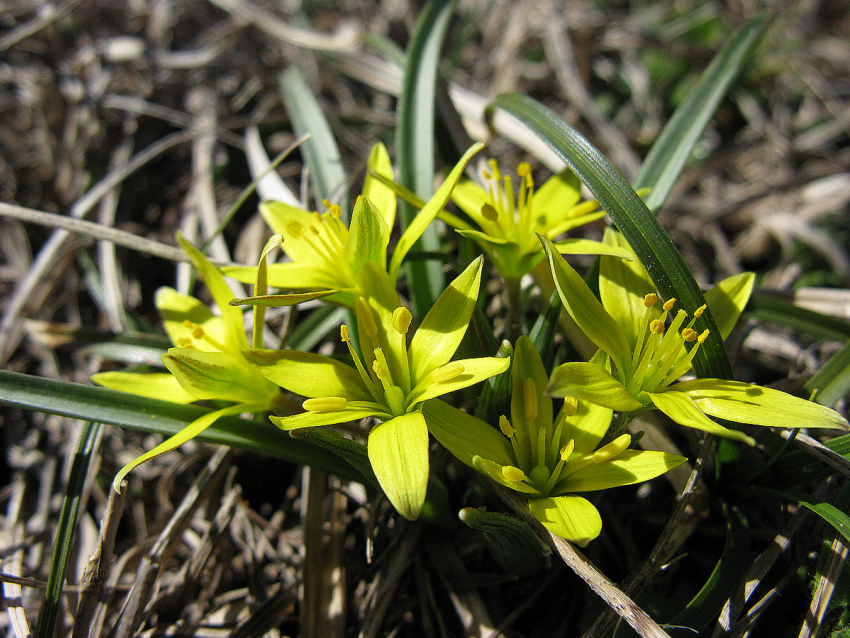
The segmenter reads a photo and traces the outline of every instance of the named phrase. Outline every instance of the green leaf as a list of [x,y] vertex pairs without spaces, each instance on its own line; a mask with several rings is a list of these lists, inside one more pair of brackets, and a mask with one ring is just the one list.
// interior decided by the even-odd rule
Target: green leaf
[[564,306],[577,325],[592,342],[609,355],[617,367],[620,374],[626,374],[630,369],[631,351],[625,336],[616,321],[612,318],[575,270],[562,258],[549,239],[539,236],[548,259],[558,293]]
[[727,519],[727,536],[721,556],[707,581],[686,607],[667,624],[687,627],[695,634],[701,631],[717,618],[724,605],[740,582],[746,569],[749,546],[749,536],[748,523],[741,513],[732,511],[723,503],[724,513]]
[[[311,135],[301,146],[302,153],[310,171],[311,183],[316,200],[332,199],[339,189],[346,184],[346,178],[341,157],[333,133],[321,108],[298,68],[293,66],[280,75],[279,82],[283,103],[297,136]],[[348,201],[344,194],[340,197],[332,200],[341,206],[343,220],[348,223]]]
[[[651,212],[621,174],[584,138],[549,109],[529,98],[518,94],[501,94],[493,102],[493,108],[502,108],[521,121],[553,150],[578,176],[613,220],[649,274],[663,299],[677,298],[690,315],[705,302],[701,291],[680,254]],[[694,368],[700,376],[732,378],[732,371],[724,345],[710,312],[705,312],[695,325],[697,333],[709,328],[709,337],[699,350],[694,361]]]
[[432,400],[424,404],[422,409],[428,428],[438,442],[462,462],[473,468],[473,456],[481,456],[503,465],[511,465],[516,463],[509,440],[495,428],[481,420],[466,413],[440,400]]
[[576,496],[559,496],[559,497],[528,500],[529,508],[534,517],[542,523],[549,531],[582,547],[586,547],[589,542],[597,537],[601,533],[602,523],[598,510],[586,499]]
[[749,21],[741,27],[715,57],[665,127],[647,156],[634,183],[635,189],[647,187],[651,189],[646,199],[647,206],[657,212],[664,204],[695,146],[709,122],[714,115],[722,99],[751,59],[771,23],[764,15]]
[[413,381],[421,381],[434,369],[450,361],[461,342],[470,322],[479,291],[483,260],[480,256],[474,261],[445,289],[426,316],[412,338],[409,348],[410,369]]
[[748,312],[761,321],[787,326],[799,331],[824,339],[829,339],[844,342],[850,339],[850,322],[842,319],[797,306],[792,301],[782,298],[779,294],[768,291],[758,291],[753,294],[748,307]]
[[726,428],[714,422],[705,415],[688,395],[674,390],[668,390],[661,393],[649,393],[650,398],[656,407],[678,424],[708,432],[720,436],[745,442],[751,446],[755,446],[755,440],[742,432]]
[[62,606],[62,593],[66,570],[70,557],[79,508],[92,455],[95,451],[101,428],[100,424],[86,423],[81,431],[73,461],[57,525],[56,536],[53,543],[47,586],[38,621],[38,638],[52,638],[55,634],[56,623]]
[[458,514],[459,518],[469,527],[482,533],[492,556],[504,571],[521,577],[534,575],[541,571],[545,565],[544,548],[527,523],[507,515],[465,506]]
[[834,428],[848,430],[848,422],[834,410],[774,389],[733,381],[714,379],[697,379],[676,384],[670,388],[683,393],[691,398],[701,411],[718,418],[736,422],[765,426],[775,426],[807,428]]
[[[431,199],[435,174],[434,157],[436,87],[441,51],[455,5],[452,0],[433,0],[426,7],[419,19],[408,50],[402,92],[398,102],[396,137],[400,183],[414,192],[423,200]],[[412,263],[409,267],[409,278],[414,316],[422,317],[444,286],[441,265],[434,263]],[[421,239],[420,250],[437,252],[441,248],[436,228],[431,227],[416,236]],[[401,212],[403,226],[407,229],[413,222],[415,210],[403,201]]]
[[750,486],[746,490],[756,494],[776,497],[797,502],[816,514],[835,529],[846,541],[850,542],[850,516],[830,504],[804,494],[797,492]]
[[418,411],[396,417],[374,427],[368,437],[368,455],[378,481],[390,501],[399,513],[409,520],[414,520],[418,517],[426,496],[429,471],[428,448],[428,430],[424,416]]
[[330,357],[317,354],[290,350],[260,350],[250,349],[243,352],[247,360],[257,366],[261,374],[277,385],[293,393],[310,398],[329,397],[341,397],[351,400],[367,401],[372,399],[357,370],[346,364]]
[[[102,388],[82,385],[0,370],[0,404],[30,410],[118,426],[129,429],[169,436],[176,433],[209,411],[201,407],[172,403]],[[348,465],[307,444],[291,439],[275,428],[246,419],[225,416],[196,438],[204,442],[230,446],[296,463],[312,465],[329,472],[359,480]]]
[[829,406],[834,406],[836,402],[850,392],[850,340],[849,339],[838,352],[831,356],[821,369],[806,382],[805,387],[807,391],[816,392],[813,400],[822,405]]
[[643,408],[643,404],[631,395],[624,386],[602,367],[594,363],[572,362],[557,367],[553,372],[547,391],[551,396],[560,397],[572,396],[582,401],[588,401],[614,410],[629,411]]
[[326,449],[343,459],[365,478],[372,486],[378,488],[379,484],[369,461],[366,446],[339,433],[326,428],[303,428],[290,431],[290,437]]

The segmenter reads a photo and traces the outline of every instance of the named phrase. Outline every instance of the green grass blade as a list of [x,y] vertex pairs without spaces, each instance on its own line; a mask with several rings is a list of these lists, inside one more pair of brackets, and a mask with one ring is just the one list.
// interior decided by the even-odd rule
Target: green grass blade
[[809,392],[816,391],[813,400],[823,405],[831,407],[835,405],[837,401],[850,392],[850,341],[847,341],[841,349],[829,359],[819,371],[808,380],[805,387]]
[[[310,137],[302,145],[302,153],[309,169],[313,192],[317,201],[327,199],[341,206],[343,220],[347,223],[350,217],[348,199],[345,193],[346,177],[338,147],[329,124],[320,106],[301,73],[296,67],[291,67],[280,76],[279,81],[283,102],[296,134],[301,137],[309,133]],[[342,193],[338,198],[334,195],[338,193]]]
[[[328,305],[324,305],[314,310],[305,318],[300,318],[295,328],[287,339],[285,344],[288,349],[310,351],[320,342],[335,328],[345,321],[348,316],[348,312],[345,308]],[[349,319],[350,331],[354,322]]]
[[[807,450],[797,449],[784,454],[775,462],[773,470],[777,474],[773,484],[788,485],[793,485],[816,480],[835,474],[837,470],[821,460],[814,458]],[[836,437],[823,442],[825,446],[846,459],[850,460],[850,434]]]
[[752,19],[742,26],[716,55],[686,99],[677,109],[653,145],[642,165],[633,185],[635,189],[647,187],[652,189],[645,199],[648,208],[657,212],[664,204],[695,146],[725,95],[751,59],[771,23],[764,15]]
[[816,337],[844,342],[850,339],[850,322],[842,319],[797,306],[791,301],[780,297],[767,291],[756,291],[751,298],[746,310],[747,314],[767,323],[773,323],[789,327]]
[[[398,103],[397,130],[397,160],[401,184],[426,202],[433,194],[435,170],[435,112],[437,76],[442,46],[455,4],[452,0],[432,0],[421,15],[408,52],[402,92]],[[432,262],[420,263],[408,264],[408,281],[414,316],[422,318],[443,289],[444,281],[441,264]],[[439,252],[440,246],[437,230],[432,224],[423,234],[416,246],[417,251]],[[405,230],[418,211],[402,201],[400,219]]]
[[[612,218],[649,274],[664,299],[676,298],[691,315],[704,301],[702,293],[680,254],[651,212],[622,175],[583,137],[548,108],[528,97],[511,93],[498,95],[493,104],[493,108],[501,108],[518,119],[553,150],[577,175]],[[720,333],[710,312],[706,311],[697,321],[694,327],[699,333],[708,328],[710,336],[699,350],[693,362],[698,375],[704,377],[732,378],[732,370]]]
[[671,636],[692,636],[706,627],[717,617],[726,601],[738,585],[747,566],[747,557],[749,549],[749,534],[748,523],[741,513],[732,511],[724,503],[723,510],[727,520],[727,536],[721,556],[709,578],[701,589],[679,614],[670,621],[669,625],[682,627],[687,629],[672,629],[668,630]]
[[[169,436],[175,434],[209,410],[195,406],[176,404],[110,390],[0,370],[0,405],[4,405],[86,420]],[[196,438],[201,441],[234,447],[301,464],[311,465],[342,476],[359,480],[348,464],[314,446],[295,440],[269,423],[261,423],[237,417],[226,417],[219,420]]]
[[76,452],[72,464],[68,483],[57,526],[57,533],[54,541],[45,596],[39,616],[38,638],[52,638],[61,607],[61,599],[66,570],[70,556],[80,502],[90,462],[101,425],[87,422],[81,432]]
[[774,497],[797,502],[816,514],[843,536],[846,541],[850,542],[850,517],[833,505],[801,493],[760,487],[750,487],[746,491],[762,496]]

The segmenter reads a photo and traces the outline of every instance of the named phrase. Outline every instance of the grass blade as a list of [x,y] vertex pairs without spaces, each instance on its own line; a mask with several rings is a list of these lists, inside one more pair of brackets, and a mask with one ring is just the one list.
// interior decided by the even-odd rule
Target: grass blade
[[102,425],[87,422],[82,429],[71,469],[67,488],[57,526],[44,601],[40,612],[38,624],[38,638],[51,638],[54,634],[57,621],[61,606],[61,599],[66,570],[70,556],[80,502],[90,461]]
[[820,404],[832,407],[841,398],[850,392],[850,341],[847,341],[841,349],[829,359],[819,371],[808,380],[804,387],[810,392],[816,391],[813,400]]
[[[119,426],[124,428],[172,436],[209,410],[200,407],[171,403],[110,390],[0,370],[0,405],[4,405]],[[197,440],[234,447],[301,464],[311,465],[342,476],[359,480],[348,464],[314,446],[291,438],[284,432],[271,425],[237,417],[223,417],[198,436]]]
[[760,487],[750,487],[746,490],[760,496],[775,497],[786,500],[797,502],[816,514],[843,536],[846,541],[850,542],[850,517],[846,514],[831,504],[801,493]]
[[294,129],[299,138],[309,134],[310,136],[302,145],[302,152],[311,175],[314,197],[320,202],[325,199],[339,204],[342,210],[342,218],[347,223],[350,217],[348,199],[345,193],[346,179],[339,150],[329,124],[321,108],[298,68],[291,67],[280,76],[279,81],[283,102]]
[[[401,184],[412,191],[426,202],[433,194],[435,169],[435,112],[437,76],[442,46],[455,4],[452,0],[433,0],[421,15],[408,52],[402,92],[398,107],[397,144],[397,159]],[[441,264],[432,262],[420,263],[413,262],[408,265],[408,281],[414,316],[423,317],[443,288],[444,281]],[[419,240],[416,249],[431,252],[439,252],[440,244],[436,227],[429,226]],[[400,219],[405,229],[413,221],[417,210],[402,200]]]
[[755,291],[746,309],[748,314],[766,323],[773,323],[790,327],[796,330],[821,338],[844,342],[850,339],[850,322],[840,318],[826,315],[809,309],[797,306],[791,301],[780,297],[767,291]]
[[647,207],[656,212],[663,206],[691,153],[725,95],[751,59],[771,23],[765,15],[752,19],[742,26],[716,55],[684,102],[679,106],[653,145],[642,165],[633,185],[635,189],[647,187],[652,189],[645,199]]
[[[702,293],[680,254],[651,212],[622,175],[582,136],[548,108],[528,97],[513,93],[498,95],[491,108],[500,108],[517,118],[536,135],[555,151],[588,188],[595,198],[611,217],[649,274],[664,299],[676,298],[691,315],[704,301]],[[709,336],[694,358],[694,367],[698,375],[703,377],[732,378],[731,366],[719,331],[709,309],[698,319],[694,327],[699,333],[708,328]]]

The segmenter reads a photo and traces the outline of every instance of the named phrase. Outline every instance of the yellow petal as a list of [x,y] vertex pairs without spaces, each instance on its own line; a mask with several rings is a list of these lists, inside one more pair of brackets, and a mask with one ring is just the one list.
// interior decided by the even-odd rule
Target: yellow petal
[[529,500],[529,508],[532,514],[551,532],[582,547],[584,547],[601,533],[602,523],[599,513],[591,503],[582,497],[574,496],[557,496],[559,497]]
[[196,401],[197,397],[185,391],[173,374],[163,373],[102,372],[92,375],[91,380],[99,385],[111,389],[121,391],[140,396],[185,404]]

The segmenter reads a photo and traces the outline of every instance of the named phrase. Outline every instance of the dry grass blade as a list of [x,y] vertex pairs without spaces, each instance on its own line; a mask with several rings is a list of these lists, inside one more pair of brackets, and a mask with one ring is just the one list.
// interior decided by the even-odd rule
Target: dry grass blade
[[797,638],[815,638],[819,632],[833,596],[836,592],[836,587],[848,556],[848,546],[841,535],[836,534],[831,544],[825,568],[815,588],[812,600],[799,634]]
[[73,10],[76,6],[80,4],[81,0],[67,0],[57,7],[50,5],[46,5],[45,10],[40,12],[40,15],[28,22],[19,26],[8,33],[0,39],[0,52],[5,51],[19,42],[33,35],[66,15]]
[[[7,506],[5,523],[2,535],[2,546],[4,555],[8,556],[3,568],[13,576],[20,576],[24,562],[24,550],[26,546],[24,525],[20,522],[21,510],[24,492],[24,483],[22,475],[18,474],[12,486]],[[0,585],[7,615],[14,634],[15,638],[28,638],[31,634],[23,604],[22,591],[21,585],[10,580],[4,580]]]
[[850,479],[850,460],[829,448],[816,439],[802,432],[796,432],[793,430],[785,430],[779,433],[784,439],[792,439],[794,444],[806,451],[809,454],[825,463],[846,477]]

